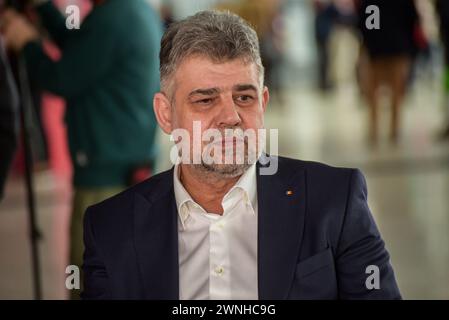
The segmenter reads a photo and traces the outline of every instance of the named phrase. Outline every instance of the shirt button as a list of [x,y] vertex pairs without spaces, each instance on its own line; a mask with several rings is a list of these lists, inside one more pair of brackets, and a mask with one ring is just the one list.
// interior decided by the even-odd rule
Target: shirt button
[[214,270],[217,275],[222,275],[224,272],[224,268],[222,267],[216,267],[215,270]]
[[221,229],[224,227],[224,223],[223,222],[219,222],[217,225],[218,228]]

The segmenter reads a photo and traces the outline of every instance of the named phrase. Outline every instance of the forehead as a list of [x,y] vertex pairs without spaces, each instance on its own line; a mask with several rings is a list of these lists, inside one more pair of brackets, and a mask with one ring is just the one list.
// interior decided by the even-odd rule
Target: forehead
[[247,62],[243,59],[237,59],[221,62],[216,62],[206,57],[198,56],[186,57],[180,64],[174,75],[174,79],[176,83],[176,87],[181,91],[203,88],[214,88],[229,89],[238,84],[251,84],[258,88],[259,86],[259,80],[257,67],[255,63]]

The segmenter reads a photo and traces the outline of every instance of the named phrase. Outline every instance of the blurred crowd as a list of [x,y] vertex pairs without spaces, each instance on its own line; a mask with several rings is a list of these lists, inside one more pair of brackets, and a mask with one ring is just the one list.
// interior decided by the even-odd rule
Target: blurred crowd
[[[318,85],[321,90],[332,90],[333,84],[329,76],[329,40],[333,31],[337,28],[342,26],[353,31],[359,40],[360,44],[359,58],[356,64],[357,77],[360,89],[370,109],[370,121],[369,134],[370,142],[377,143],[379,127],[379,106],[381,87],[389,88],[390,94],[391,115],[390,124],[390,138],[393,143],[397,142],[399,137],[401,118],[401,106],[407,91],[414,79],[414,72],[418,61],[428,61],[434,58],[434,54],[440,40],[444,48],[444,79],[442,85],[445,91],[445,112],[442,116],[446,118],[447,126],[441,130],[441,139],[449,139],[448,58],[447,34],[448,26],[448,2],[443,0],[428,1],[424,0],[399,0],[395,1],[381,0],[315,0],[315,36],[317,45],[319,73]],[[372,5],[377,7],[379,11],[373,11]],[[374,25],[374,29],[368,28],[369,24]]]

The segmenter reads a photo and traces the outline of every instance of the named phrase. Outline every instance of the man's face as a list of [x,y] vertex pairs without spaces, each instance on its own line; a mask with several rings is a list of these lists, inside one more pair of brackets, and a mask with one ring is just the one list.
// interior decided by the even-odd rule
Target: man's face
[[[263,116],[269,97],[267,88],[261,86],[258,70],[254,63],[247,63],[242,59],[237,59],[220,63],[216,63],[205,57],[188,57],[180,65],[173,77],[170,114],[171,122],[169,128],[165,128],[161,125],[164,130],[171,132],[175,129],[186,129],[191,139],[191,151],[194,155],[193,142],[194,135],[193,122],[198,120],[201,124],[201,134],[210,129],[217,129],[222,133],[223,141],[202,141],[201,146],[201,152],[203,156],[205,151],[214,153],[219,145],[223,158],[223,163],[226,148],[232,148],[234,155],[234,163],[208,164],[203,162],[196,167],[203,170],[220,174],[224,176],[236,176],[242,174],[247,167],[248,152],[257,152],[255,143],[257,138],[252,141],[248,139],[225,138],[225,129],[240,129],[244,132],[250,128],[257,134],[257,130],[264,128],[264,121]],[[236,164],[235,160],[239,153],[235,146],[240,142],[244,147],[244,164]]]

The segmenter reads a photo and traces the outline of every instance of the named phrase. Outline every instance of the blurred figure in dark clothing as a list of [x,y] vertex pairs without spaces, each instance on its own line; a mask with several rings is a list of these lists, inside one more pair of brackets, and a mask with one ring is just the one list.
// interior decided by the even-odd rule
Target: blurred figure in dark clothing
[[[7,45],[25,56],[31,78],[39,82],[43,88],[66,99],[65,113],[70,153],[74,169],[74,194],[70,235],[70,264],[81,267],[83,251],[83,216],[87,207],[115,195],[137,180],[142,180],[144,170],[147,178],[156,155],[155,142],[156,124],[152,106],[153,94],[159,90],[159,61],[158,57],[162,27],[159,17],[145,0],[92,0],[93,8],[78,29],[67,29],[66,19],[51,1],[33,0],[44,27],[61,50],[61,59],[57,61],[50,59],[43,50],[41,37],[36,28],[20,14],[12,10],[5,11],[2,18],[5,22],[4,33]],[[71,290],[72,298],[78,298],[78,290]]]
[[[48,147],[44,127],[42,115],[42,100],[43,92],[38,82],[34,79],[27,78],[27,83],[30,96],[30,104],[25,107],[30,108],[27,112],[27,117],[29,117],[29,135],[33,164],[33,168],[46,168],[48,164]],[[20,85],[19,74],[19,56],[8,50],[7,54],[11,69],[12,76],[16,84]],[[23,156],[24,158],[23,150],[19,143],[17,154],[18,162],[18,166],[13,166],[14,170],[17,170],[19,174],[23,173],[24,167]]]
[[[361,0],[359,8],[360,27],[367,64],[364,75],[366,87],[363,91],[366,95],[370,109],[370,126],[369,130],[371,142],[376,143],[378,134],[379,89],[383,84],[391,90],[391,113],[390,138],[392,142],[397,142],[399,134],[400,116],[400,107],[404,97],[407,80],[412,60],[418,49],[416,41],[416,31],[419,25],[419,20],[414,1],[410,0]],[[367,29],[365,23],[368,16],[365,12],[369,5],[375,5],[379,8],[380,18],[380,29]]]
[[317,47],[318,59],[318,88],[324,91],[331,89],[333,87],[329,77],[329,41],[336,19],[338,16],[338,12],[332,0],[315,0],[313,1],[315,12],[315,38]]
[[281,70],[284,58],[284,23],[282,9],[278,1],[276,5],[272,5],[270,9],[270,23],[269,23],[261,36],[260,47],[262,59],[264,63],[265,73],[265,80],[270,89],[270,95],[272,101],[276,101],[279,106],[285,105],[285,100],[283,92],[282,79],[282,70]]
[[449,0],[437,0],[436,5],[437,12],[439,16],[440,20],[440,32],[441,38],[444,48],[444,83],[445,99],[444,99],[446,115],[446,127],[441,134],[441,138],[449,141]]
[[16,147],[17,121],[18,96],[17,91],[7,59],[2,40],[0,39],[0,201],[3,195],[4,185]]

